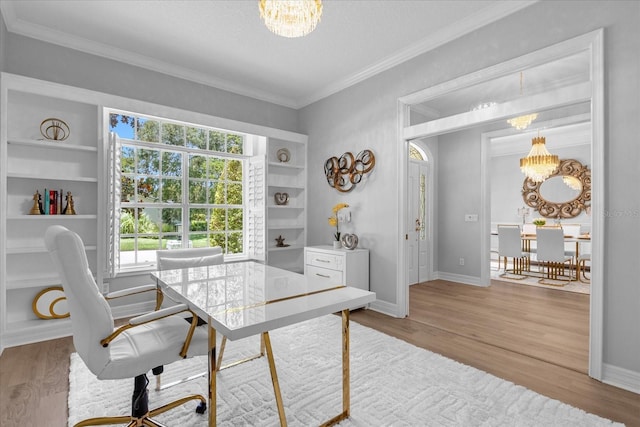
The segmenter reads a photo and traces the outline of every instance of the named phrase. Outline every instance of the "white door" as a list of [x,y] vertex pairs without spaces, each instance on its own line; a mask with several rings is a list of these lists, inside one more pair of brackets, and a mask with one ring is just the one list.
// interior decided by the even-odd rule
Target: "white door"
[[407,211],[408,215],[407,222],[408,226],[407,239],[407,256],[408,254],[407,277],[408,285],[419,283],[428,279],[428,248],[427,207],[426,202],[427,196],[426,192],[427,186],[427,163],[425,162],[411,160],[409,163],[408,186],[408,207]]

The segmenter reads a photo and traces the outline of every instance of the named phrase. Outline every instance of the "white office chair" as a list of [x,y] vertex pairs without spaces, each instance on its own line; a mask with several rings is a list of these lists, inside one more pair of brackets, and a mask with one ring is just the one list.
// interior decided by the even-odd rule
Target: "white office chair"
[[[539,279],[539,283],[558,286],[563,286],[571,282],[571,271],[573,268],[573,259],[576,252],[565,251],[564,244],[564,234],[562,229],[558,227],[539,227],[536,234],[537,244],[537,261],[547,268],[546,278]],[[568,262],[570,272],[568,276],[568,280],[562,283],[558,283],[550,282],[545,279],[554,280],[559,280],[558,276],[565,276],[565,266]]]
[[208,353],[208,336],[206,331],[198,331],[196,327],[196,317],[192,312],[193,320],[190,324],[175,314],[189,311],[186,305],[179,305],[132,318],[123,326],[116,328],[109,304],[100,292],[89,268],[83,242],[77,234],[59,225],[55,225],[48,228],[45,234],[45,243],[60,277],[69,309],[75,349],[89,370],[99,379],[114,379],[135,378],[131,415],[93,418],[76,423],[76,427],[81,426],[125,423],[129,426],[160,426],[151,418],[192,400],[200,400],[196,411],[203,414],[206,409],[206,399],[201,395],[190,395],[155,409],[149,410],[147,388],[148,381],[147,372],[152,369],[188,357]]
[[522,249],[522,243],[520,229],[519,225],[498,225],[498,256],[504,258],[504,273],[499,277],[502,277],[508,274],[507,267],[507,260],[510,256],[513,260],[513,274],[522,276],[517,278],[511,277],[512,279],[521,280],[527,277],[522,274],[524,270],[530,270],[530,254]]
[[[225,261],[221,246],[197,248],[166,250],[159,250],[156,252],[157,256],[157,269],[160,271],[174,269],[203,266],[221,264]],[[252,360],[259,357],[264,356],[264,344],[261,338],[260,353],[254,356],[223,366],[222,363],[225,347],[228,339],[223,335],[221,344],[219,348],[215,370],[218,371],[245,361]],[[157,390],[172,385],[160,386],[160,378],[157,376],[158,381],[156,387]],[[187,378],[190,379],[206,374],[206,372]]]

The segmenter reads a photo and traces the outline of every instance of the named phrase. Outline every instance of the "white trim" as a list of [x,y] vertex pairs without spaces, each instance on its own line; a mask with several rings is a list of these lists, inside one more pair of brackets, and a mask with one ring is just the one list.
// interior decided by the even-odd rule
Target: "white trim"
[[[591,54],[591,83],[587,95],[583,85],[574,85],[578,90],[568,92],[561,102],[566,103],[573,94],[578,101],[586,96],[591,101],[592,145],[592,244],[593,273],[591,277],[589,367],[589,375],[598,380],[602,379],[603,349],[603,327],[604,315],[603,311],[604,249],[604,215],[597,214],[604,211],[604,83],[603,28],[554,45],[420,91],[398,99],[399,127],[407,124],[410,104],[418,104],[443,95],[543,63],[562,58],[574,53],[589,49]],[[484,217],[481,221],[481,256],[486,259],[487,269],[490,252],[488,234],[490,226],[487,179],[484,175],[488,172],[488,140],[484,140],[481,149],[481,171],[482,175],[481,212]],[[442,130],[431,127],[427,123],[397,130],[400,135],[397,143],[398,163],[401,166],[407,163],[406,140],[435,135]],[[399,295],[398,301],[408,300],[408,290],[404,284],[405,268],[399,268],[397,288],[406,295]],[[398,179],[398,193],[402,196],[407,190],[406,171],[399,170]],[[504,111],[495,110],[491,112],[474,112],[481,121],[490,116],[500,116]],[[399,260],[398,265],[405,266],[407,261],[403,242],[398,245]],[[399,230],[405,230],[407,225],[405,215],[399,215]],[[525,110],[531,107],[531,103],[525,100],[521,102],[512,102]],[[489,270],[481,272],[479,283],[486,283]],[[441,123],[447,124],[447,129],[458,126],[443,119],[436,119]],[[455,277],[459,280],[473,280],[460,276],[447,274],[442,277]]]
[[398,304],[394,304],[379,300],[377,300],[370,304],[369,309],[393,317],[405,317],[402,315],[400,315],[401,308]]
[[640,394],[640,373],[604,363],[602,367],[602,382],[610,385],[630,391],[634,393]]
[[483,287],[487,287],[488,284],[482,284],[482,278],[475,276],[470,276],[438,271],[434,275],[436,279],[476,286]]

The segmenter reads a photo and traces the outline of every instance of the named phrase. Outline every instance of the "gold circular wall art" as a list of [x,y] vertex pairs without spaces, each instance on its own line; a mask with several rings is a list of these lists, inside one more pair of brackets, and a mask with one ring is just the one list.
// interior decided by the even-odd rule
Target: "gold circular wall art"
[[63,120],[55,118],[47,118],[41,122],[40,127],[40,132],[47,140],[62,141],[68,138],[70,131],[69,127]]

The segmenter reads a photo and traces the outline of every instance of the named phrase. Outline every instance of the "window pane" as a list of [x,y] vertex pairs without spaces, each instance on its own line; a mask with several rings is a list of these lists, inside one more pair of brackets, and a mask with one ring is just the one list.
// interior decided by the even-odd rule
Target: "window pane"
[[185,135],[184,134],[184,126],[176,124],[168,123],[162,123],[162,141],[164,144],[178,146],[184,146]]
[[227,160],[227,169],[226,180],[240,182],[242,181],[242,162],[238,160]]
[[212,211],[211,218],[210,229],[214,231],[224,231],[226,228],[226,209],[222,208],[213,208]]
[[210,241],[210,246],[219,246],[223,249],[222,250],[223,253],[227,253],[226,248],[227,247],[226,242],[226,234],[224,233],[214,233],[216,234],[212,234]]
[[243,210],[238,208],[228,209],[228,230],[243,230]]
[[135,118],[131,116],[110,113],[109,118],[109,131],[114,132],[121,138],[133,139]]
[[124,174],[121,178],[121,202],[126,202],[135,201],[135,193],[134,180],[134,176],[124,176]]
[[154,142],[159,142],[159,123],[156,121],[148,120],[144,118],[138,118],[137,122],[136,131],[136,139],[141,141]]
[[190,214],[190,218],[189,231],[207,231],[207,227],[206,208],[199,208],[195,209],[189,209]]
[[174,179],[169,178],[165,179],[162,179],[162,202],[178,203],[182,203],[182,184],[180,179]]
[[227,204],[242,205],[242,184],[231,184],[233,183],[227,185]]
[[243,239],[242,232],[232,232],[234,233],[229,233],[228,238],[228,242],[227,253],[243,253]]
[[208,178],[217,179],[221,177],[224,170],[225,164],[225,160],[223,159],[210,157],[208,160]]
[[126,173],[131,173],[135,172],[135,148],[128,146],[121,146],[121,172]]
[[206,182],[203,181],[189,180],[189,203],[206,203]]
[[182,208],[162,208],[162,233],[177,233],[181,232],[182,222]]
[[155,235],[155,239],[157,240],[158,236],[157,236],[162,226],[161,209],[157,208],[138,208],[137,230],[138,234],[148,234]]
[[229,134],[227,137],[227,152],[237,154],[243,154],[244,141],[244,137],[240,135]]
[[[135,234],[135,220],[133,215],[130,209],[120,209],[120,232],[121,236],[126,235]],[[133,243],[134,242],[130,241],[131,247],[128,249],[120,249],[123,250],[133,250]]]
[[207,134],[206,130],[198,128],[188,127],[186,129],[186,146],[190,148],[196,148],[204,150],[208,149],[207,148]]
[[212,181],[211,188],[209,195],[209,199],[208,202],[212,204],[226,204],[226,186],[224,182],[216,181]]
[[178,176],[178,177],[182,175],[182,154],[163,151],[162,154],[162,175],[167,176]]
[[158,191],[159,193],[159,184],[158,179],[154,178],[144,177],[138,177],[137,194],[137,200],[132,200],[137,202],[152,203],[157,202],[159,199]]
[[139,174],[153,175],[159,175],[160,152],[156,150],[140,149],[138,151],[137,165],[137,169]]
[[204,156],[189,155],[189,178],[205,178],[206,176],[207,158]]
[[225,134],[220,132],[211,130],[209,133],[209,150],[223,152],[225,151]]

